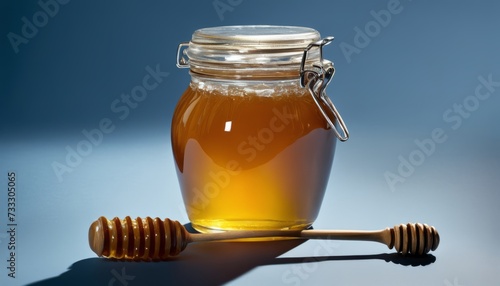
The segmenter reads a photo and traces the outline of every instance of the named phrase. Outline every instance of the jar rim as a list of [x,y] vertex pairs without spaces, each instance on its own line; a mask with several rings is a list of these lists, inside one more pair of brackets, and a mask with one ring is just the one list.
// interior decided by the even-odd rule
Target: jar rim
[[[187,57],[191,72],[207,75],[236,78],[278,78],[299,77],[299,69],[304,50],[310,43],[317,41],[321,38],[320,33],[314,29],[305,27],[293,26],[249,25],[240,26],[224,26],[204,28],[195,31],[187,47],[183,52]],[[309,52],[308,62],[318,61],[319,53],[317,49]]]
[[230,46],[254,46],[260,49],[281,49],[285,47],[289,48],[294,47],[302,49],[312,42],[320,39],[320,35],[318,31],[308,27],[292,26],[255,25],[254,25],[241,25],[237,26],[221,26],[198,29],[193,33],[191,42],[199,44],[211,44],[222,45],[222,48]]

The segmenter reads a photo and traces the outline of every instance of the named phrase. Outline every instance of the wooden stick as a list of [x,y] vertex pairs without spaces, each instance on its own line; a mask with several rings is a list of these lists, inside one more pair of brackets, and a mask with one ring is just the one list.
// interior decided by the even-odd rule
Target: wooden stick
[[439,234],[435,228],[426,224],[414,223],[403,224],[381,230],[373,231],[345,230],[262,230],[228,231],[217,233],[190,233],[178,222],[167,218],[163,220],[149,217],[132,219],[128,216],[123,219],[116,218],[109,220],[101,216],[97,221],[93,222],[89,230],[89,244],[92,250],[99,256],[120,259],[151,260],[160,260],[177,255],[186,248],[187,244],[214,241],[223,241],[239,239],[260,238],[286,238],[309,239],[356,240],[363,241],[372,241],[382,243],[402,254],[422,255],[434,250],[438,247],[440,240]]

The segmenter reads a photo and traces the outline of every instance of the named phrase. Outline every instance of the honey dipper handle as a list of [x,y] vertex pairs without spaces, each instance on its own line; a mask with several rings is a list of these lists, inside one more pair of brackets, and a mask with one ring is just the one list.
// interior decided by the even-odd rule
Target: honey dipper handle
[[228,240],[254,238],[274,237],[279,238],[288,237],[292,238],[315,239],[347,240],[372,241],[383,243],[389,246],[391,240],[390,236],[389,229],[373,231],[332,230],[276,230],[236,231],[229,231],[217,233],[209,233],[197,234],[190,233],[188,237],[188,242],[202,242]]
[[384,230],[370,231],[348,230],[306,230],[301,232],[300,237],[310,239],[321,239],[344,240],[369,241],[371,241],[383,243],[389,246],[391,241],[390,232],[389,228]]

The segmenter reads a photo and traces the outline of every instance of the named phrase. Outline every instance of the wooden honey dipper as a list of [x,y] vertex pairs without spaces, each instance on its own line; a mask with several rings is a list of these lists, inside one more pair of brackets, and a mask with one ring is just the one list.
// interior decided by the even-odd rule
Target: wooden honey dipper
[[184,226],[175,220],[154,218],[149,217],[132,219],[128,216],[123,219],[116,218],[109,220],[103,216],[91,224],[89,231],[89,246],[99,256],[120,259],[147,260],[163,260],[177,255],[186,248],[188,243],[227,240],[248,238],[283,237],[306,239],[327,239],[373,241],[385,244],[391,249],[394,247],[396,251],[403,254],[420,255],[427,254],[430,250],[434,251],[438,247],[440,239],[437,231],[434,227],[418,223],[399,224],[394,227],[376,231],[321,230],[258,230],[230,231],[215,233],[189,233]]

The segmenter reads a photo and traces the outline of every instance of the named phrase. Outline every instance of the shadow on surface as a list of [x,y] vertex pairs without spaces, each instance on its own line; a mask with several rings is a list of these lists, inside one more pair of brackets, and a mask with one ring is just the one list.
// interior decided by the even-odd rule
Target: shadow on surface
[[98,258],[90,258],[78,261],[71,266],[68,271],[58,276],[30,284],[34,286],[51,285],[220,285],[228,282],[261,265],[295,264],[328,261],[367,260],[382,260],[405,266],[424,266],[435,262],[436,258],[432,255],[428,255],[420,257],[404,256],[396,253],[386,254],[342,256],[303,257],[287,258],[274,258],[296,246],[303,241],[293,241],[257,242],[224,242],[193,245],[191,253],[185,253],[177,258],[167,261],[145,263],[143,262],[120,261]]
[[412,256],[404,256],[396,253],[386,254],[364,255],[334,256],[288,257],[282,258],[278,257],[301,244],[307,240],[279,240],[275,241],[248,242],[223,242],[190,244],[179,256],[166,261],[152,262],[120,261],[111,259],[97,258],[89,258],[78,261],[71,265],[68,271],[58,276],[28,284],[32,286],[55,285],[182,285],[220,285],[233,280],[258,266],[267,265],[295,264],[328,261],[367,260],[382,260],[406,266],[424,266],[435,262],[436,258],[432,255],[416,257]]

